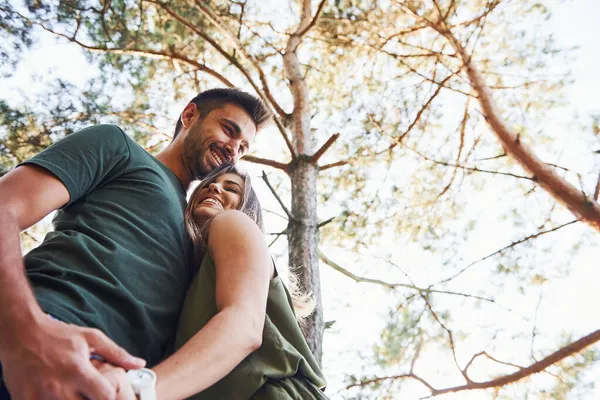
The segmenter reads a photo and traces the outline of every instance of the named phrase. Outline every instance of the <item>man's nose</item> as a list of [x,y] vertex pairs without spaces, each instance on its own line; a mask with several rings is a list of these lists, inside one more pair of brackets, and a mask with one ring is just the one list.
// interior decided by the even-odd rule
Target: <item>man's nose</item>
[[231,142],[225,145],[225,149],[229,158],[228,162],[229,161],[237,161],[239,158],[239,153],[240,143],[236,142]]

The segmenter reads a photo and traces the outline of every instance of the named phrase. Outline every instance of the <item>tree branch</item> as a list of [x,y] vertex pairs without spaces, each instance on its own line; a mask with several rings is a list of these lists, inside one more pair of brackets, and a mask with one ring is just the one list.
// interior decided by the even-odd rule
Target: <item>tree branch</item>
[[268,246],[270,248],[282,235],[286,235],[288,230],[287,227],[285,230],[276,234],[275,233],[276,237],[270,242]]
[[388,149],[389,150],[393,149],[396,145],[401,144],[403,140],[410,132],[419,121],[424,111],[428,109],[432,102],[439,94],[446,83],[448,81],[456,74],[454,73],[446,77],[443,81],[438,84],[438,86],[433,94],[421,108],[418,112],[415,118],[409,126],[395,141]]
[[448,282],[454,279],[469,269],[476,264],[492,257],[505,251],[518,245],[531,240],[539,237],[545,234],[551,233],[556,231],[562,228],[578,222],[578,220],[573,220],[553,228],[545,231],[541,231],[514,242],[480,259],[473,262],[455,274],[450,277],[443,280],[434,285],[437,285]]
[[530,177],[504,172],[487,170],[481,169],[477,167],[470,167],[449,163],[443,161],[432,159],[426,156],[415,149],[408,146],[404,144],[401,145],[404,147],[426,160],[433,163],[445,166],[458,168],[466,170],[475,172],[479,172],[491,174],[508,176],[516,178],[528,180],[535,181],[535,179]]
[[292,214],[287,208],[275,190],[272,186],[268,179],[267,174],[263,171],[262,175],[262,179],[263,179],[270,190],[286,214],[289,220],[290,221],[294,221],[295,219]]
[[472,357],[467,364],[463,370],[462,368],[462,372],[466,374],[471,365],[478,357],[483,356],[497,363],[519,369],[523,369],[523,367],[515,364],[501,361],[489,355],[486,351],[482,351],[472,356]]
[[69,35],[59,32],[47,27],[44,23],[32,20],[22,14],[15,12],[20,18],[29,23],[40,27],[44,30],[56,36],[62,37],[78,45],[84,49],[93,52],[126,55],[139,56],[149,58],[165,60],[177,60],[193,66],[199,70],[217,79],[228,87],[235,87],[227,78],[203,64],[199,63],[173,51],[167,53],[163,51],[159,51],[147,49],[133,48],[111,48],[100,46],[94,46],[86,44],[76,38],[77,30],[74,35]]
[[521,166],[534,175],[538,184],[579,219],[585,222],[596,230],[600,230],[600,204],[594,199],[587,196],[585,192],[576,188],[549,166],[537,157],[530,147],[521,141],[518,134],[511,131],[503,120],[487,85],[473,62],[472,57],[453,34],[440,14],[439,21],[434,22],[422,17],[415,11],[406,6],[416,17],[428,23],[430,27],[447,39],[461,59],[472,86],[476,93],[485,118],[492,131],[510,156],[516,160]]
[[327,0],[322,0],[318,6],[317,10],[314,17],[313,18],[309,24],[303,29],[299,32],[296,34],[301,37],[303,36],[315,25],[321,14],[325,4],[326,4]]
[[[455,164],[459,165],[462,154],[464,147],[464,143],[466,127],[466,124],[469,117],[469,109],[470,97],[467,97],[467,101],[465,106],[465,110],[463,116],[460,126],[460,139],[459,150],[456,159]],[[452,174],[450,181],[448,183],[437,197],[439,199],[449,190],[455,179],[459,168],[455,167]]]
[[595,331],[564,347],[549,355],[543,359],[524,368],[520,368],[517,372],[484,382],[474,382],[464,385],[441,389],[433,390],[432,395],[436,396],[441,394],[458,392],[466,390],[483,389],[498,387],[513,383],[524,378],[540,372],[552,365],[568,357],[580,352],[590,345],[600,341],[600,330]]
[[[265,103],[270,104],[264,93],[263,93],[244,66],[234,57],[225,51],[218,43],[188,20],[177,13],[170,8],[163,2],[156,0],[146,0],[156,4],[165,10],[170,15],[207,42],[228,61],[239,70],[260,97]],[[294,159],[296,155],[294,148],[291,143],[283,126],[276,115],[274,118],[276,125],[285,141],[292,156]]]
[[322,156],[337,139],[338,139],[340,135],[341,134],[337,133],[333,135],[326,141],[326,142],[312,157],[313,162],[317,163],[318,161]]
[[435,389],[426,381],[424,379],[413,373],[404,374],[391,376],[378,377],[362,381],[349,385],[339,391],[348,390],[355,387],[361,387],[368,386],[374,384],[378,384],[385,381],[407,379],[414,379],[418,381],[425,386],[431,391],[433,392]]
[[346,161],[339,161],[337,162],[336,162],[324,165],[323,166],[319,166],[319,170],[321,170],[321,171],[336,167],[341,166],[347,165],[350,162]]
[[270,90],[265,73],[256,60],[247,52],[245,47],[241,44],[239,39],[220,21],[220,17],[214,13],[201,0],[195,0],[195,4],[206,18],[226,37],[227,37],[236,50],[240,52],[244,58],[248,60],[254,67],[257,71],[264,91],[264,96],[274,108],[276,112],[281,118],[286,119],[288,115],[280,106],[274,97]]
[[320,259],[335,270],[352,279],[358,283],[369,283],[385,287],[392,290],[400,287],[413,290],[419,292],[420,294],[427,293],[434,293],[457,296],[476,299],[492,303],[496,303],[494,299],[486,298],[480,296],[457,292],[441,290],[419,287],[414,285],[402,283],[391,283],[376,279],[367,278],[356,275],[353,273],[342,267],[329,258],[319,249],[318,251]]
[[535,356],[534,351],[535,339],[537,335],[537,323],[539,312],[543,297],[543,285],[541,285],[540,291],[537,302],[535,311],[531,337],[530,354],[531,358],[535,361],[538,361]]
[[561,361],[582,351],[589,346],[600,341],[600,330],[597,330],[565,346],[541,360],[532,364],[527,367],[520,367],[516,365],[499,361],[483,352],[476,354],[467,365],[466,370],[471,364],[473,359],[481,355],[485,355],[492,360],[502,364],[520,368],[517,372],[499,377],[494,379],[482,382],[477,382],[471,381],[464,385],[457,386],[440,389],[436,389],[426,381],[413,373],[391,376],[379,377],[367,380],[350,385],[345,388],[346,390],[355,387],[364,386],[385,381],[404,379],[411,378],[417,380],[430,390],[432,396],[437,396],[442,394],[453,393],[469,390],[495,388],[511,384],[530,376],[541,372],[552,365]]
[[456,366],[460,371],[464,378],[468,383],[472,383],[472,382],[468,375],[465,371],[460,368],[456,355],[454,339],[452,331],[441,321],[437,314],[433,309],[427,297],[422,294],[424,293],[419,293],[421,297],[424,301],[428,310],[434,319],[447,334],[454,362]]
[[598,201],[598,200],[600,193],[600,174],[598,178],[598,179],[594,192],[594,201]]
[[246,155],[241,159],[248,162],[253,163],[270,166],[274,168],[282,170],[287,173],[290,164],[286,164],[278,162],[273,160],[261,158],[249,155]]

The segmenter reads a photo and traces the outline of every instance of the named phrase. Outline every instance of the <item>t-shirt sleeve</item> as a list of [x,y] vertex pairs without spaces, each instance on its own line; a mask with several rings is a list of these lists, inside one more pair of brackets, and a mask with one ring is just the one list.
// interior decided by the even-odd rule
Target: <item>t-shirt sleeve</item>
[[69,192],[70,198],[66,206],[71,204],[114,177],[125,171],[129,161],[130,153],[129,147],[125,133],[118,127],[114,125],[96,125],[82,130],[67,136],[63,139],[53,144],[35,156],[19,165],[36,165],[49,171],[57,177],[65,186]]

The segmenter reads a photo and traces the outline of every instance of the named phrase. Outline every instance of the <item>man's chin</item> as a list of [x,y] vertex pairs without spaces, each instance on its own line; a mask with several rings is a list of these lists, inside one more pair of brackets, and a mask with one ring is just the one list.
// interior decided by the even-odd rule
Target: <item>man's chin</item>
[[197,165],[196,168],[195,168],[191,171],[194,178],[195,179],[202,179],[211,172],[214,168],[211,166],[201,165]]
[[216,165],[216,166],[212,164],[203,165],[203,166],[197,170],[201,171],[203,174],[203,176],[205,176],[221,166],[222,165]]

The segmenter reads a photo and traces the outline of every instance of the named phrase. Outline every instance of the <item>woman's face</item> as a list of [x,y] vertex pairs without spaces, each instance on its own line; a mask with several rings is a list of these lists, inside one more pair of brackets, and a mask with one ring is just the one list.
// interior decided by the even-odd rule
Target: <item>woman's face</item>
[[192,214],[194,219],[200,223],[209,219],[215,216],[224,210],[237,209],[242,201],[244,183],[244,179],[240,176],[234,173],[226,173],[219,176],[207,187],[199,190],[194,201]]

